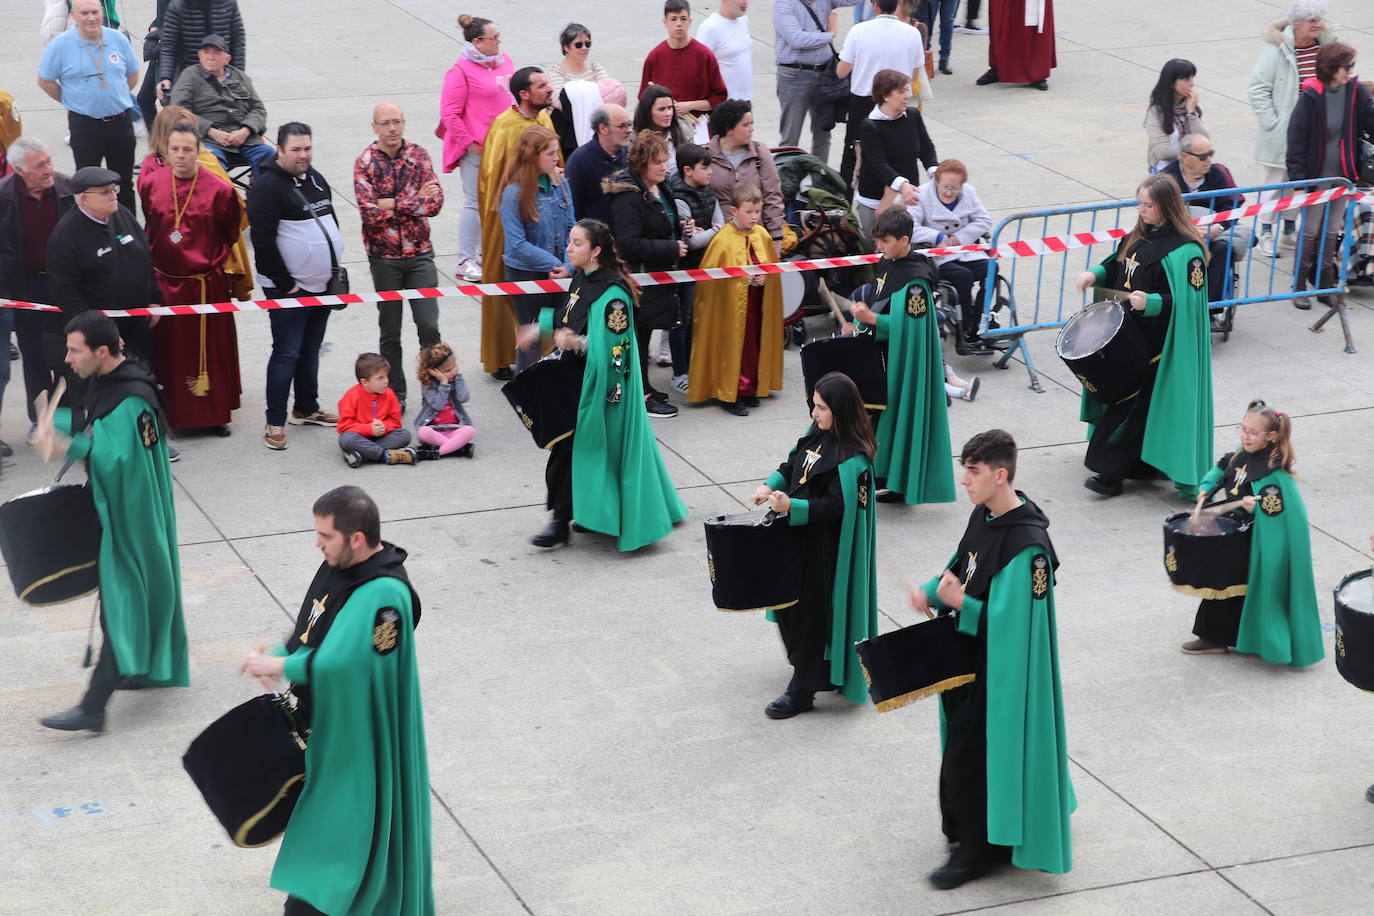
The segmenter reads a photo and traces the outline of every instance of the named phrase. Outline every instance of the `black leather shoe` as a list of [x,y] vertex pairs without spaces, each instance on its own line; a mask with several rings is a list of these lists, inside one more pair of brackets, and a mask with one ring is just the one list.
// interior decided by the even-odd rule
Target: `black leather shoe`
[[936,888],[942,890],[954,889],[980,877],[986,872],[982,866],[975,864],[957,864],[952,857],[947,864],[932,872],[928,877],[931,884]]
[[152,685],[145,684],[131,677],[124,677],[117,682],[115,689],[121,691],[128,691],[150,689]]
[[765,708],[765,714],[768,718],[778,720],[790,718],[800,713],[812,710],[814,705],[812,696],[808,695],[797,696],[789,693],[785,693],[773,701]]
[[976,85],[982,86],[999,82],[999,77],[995,68],[989,68],[985,73],[976,80]]
[[939,64],[939,72],[946,75],[953,75],[953,71],[950,67],[948,61],[941,61]]
[[1027,84],[1027,87],[1042,91],[1047,91],[1049,87],[1046,78],[1038,81],[1032,82]]
[[739,397],[739,403],[740,403],[749,408],[757,408],[760,404],[760,400],[757,396],[751,395]]
[[1094,492],[1104,496],[1112,497],[1120,495],[1123,491],[1122,482],[1097,474],[1085,480],[1084,486]]
[[219,424],[209,428],[209,431],[214,435],[218,437],[228,437],[232,435],[229,424]]
[[543,548],[549,548],[566,545],[569,539],[569,523],[554,520],[540,533],[531,538],[531,543],[535,546]]
[[585,527],[574,521],[570,525],[572,531],[579,533],[591,533],[591,529]]
[[492,378],[498,381],[506,381],[510,380],[514,377],[514,373],[510,367],[502,367],[495,372],[491,373]]
[[53,716],[46,717],[39,720],[43,726],[56,730],[73,731],[87,730],[98,733],[104,731],[105,719],[104,712],[94,713],[88,713],[79,705],[66,711]]
[[903,494],[889,489],[880,489],[875,498],[878,503],[900,503],[904,501]]
[[720,401],[720,406],[727,412],[740,417],[749,416],[749,409],[743,404],[738,401],[732,402]]
[[1365,796],[1368,802],[1374,803],[1374,785],[1372,785],[1366,790]]
[[467,445],[463,446],[454,453],[456,456],[471,459],[475,457],[475,444],[470,442]]

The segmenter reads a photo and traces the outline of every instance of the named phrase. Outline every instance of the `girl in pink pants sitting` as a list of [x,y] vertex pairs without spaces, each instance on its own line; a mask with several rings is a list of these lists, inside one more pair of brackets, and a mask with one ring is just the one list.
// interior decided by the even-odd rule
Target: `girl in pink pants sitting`
[[470,398],[469,387],[459,371],[452,349],[447,343],[440,342],[421,350],[418,360],[417,379],[422,385],[422,406],[414,421],[418,443],[417,459],[435,459],[454,453],[469,458],[473,457],[475,430],[463,405]]

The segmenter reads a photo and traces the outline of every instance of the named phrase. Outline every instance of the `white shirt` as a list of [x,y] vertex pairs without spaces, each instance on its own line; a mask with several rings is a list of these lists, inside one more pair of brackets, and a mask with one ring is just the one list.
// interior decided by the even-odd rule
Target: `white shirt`
[[870,20],[854,25],[847,35],[838,57],[852,66],[850,91],[853,95],[866,96],[871,94],[874,76],[881,70],[892,69],[909,76],[924,66],[925,52],[919,30],[891,15],[883,14]]
[[713,12],[700,27],[695,39],[712,51],[716,57],[721,74],[727,88],[729,98],[751,101],[753,92],[752,53],[753,43],[749,32],[747,16],[742,15],[733,20]]

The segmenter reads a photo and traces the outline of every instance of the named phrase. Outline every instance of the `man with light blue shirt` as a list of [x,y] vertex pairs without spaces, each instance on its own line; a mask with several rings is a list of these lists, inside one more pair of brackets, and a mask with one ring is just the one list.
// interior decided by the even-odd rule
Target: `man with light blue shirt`
[[780,146],[797,146],[803,122],[809,113],[811,117],[811,153],[824,161],[828,158],[832,124],[821,123],[825,118],[814,101],[817,86],[827,65],[835,54],[831,36],[825,27],[832,9],[857,5],[862,0],[775,0],[772,10],[772,22],[775,34],[776,90],[780,106]]
[[135,106],[131,90],[137,85],[140,61],[124,34],[103,26],[104,11],[99,0],[72,0],[71,14],[76,26],[53,39],[46,47],[38,68],[37,85],[67,109],[70,141],[76,168],[104,165],[120,175],[119,203],[133,213],[135,206],[133,175],[135,144],[131,109]]

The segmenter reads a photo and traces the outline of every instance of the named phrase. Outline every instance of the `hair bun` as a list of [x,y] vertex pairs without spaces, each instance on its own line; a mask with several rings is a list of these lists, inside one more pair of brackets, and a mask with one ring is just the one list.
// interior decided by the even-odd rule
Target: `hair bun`
[[475,18],[470,14],[460,14],[457,19],[458,27],[465,29],[471,26]]

